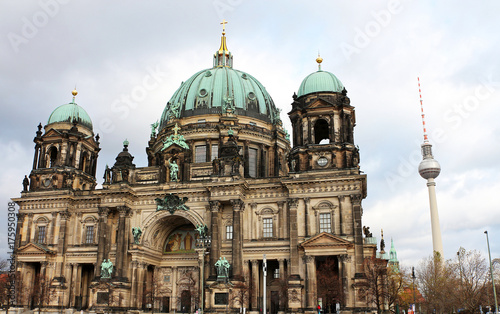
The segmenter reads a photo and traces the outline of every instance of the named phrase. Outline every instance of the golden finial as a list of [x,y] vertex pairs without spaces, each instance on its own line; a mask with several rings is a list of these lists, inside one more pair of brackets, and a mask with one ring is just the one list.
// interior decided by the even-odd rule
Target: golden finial
[[75,88],[72,92],[73,98],[72,102],[74,103],[75,101],[75,97],[78,93],[76,89],[76,85]]
[[318,70],[321,70],[321,64],[323,60],[320,56],[319,52],[318,51],[318,56],[316,60],[316,61],[318,64]]
[[220,24],[224,25],[223,26],[223,30],[222,34],[225,35],[225,24],[229,23],[223,19],[223,20]]

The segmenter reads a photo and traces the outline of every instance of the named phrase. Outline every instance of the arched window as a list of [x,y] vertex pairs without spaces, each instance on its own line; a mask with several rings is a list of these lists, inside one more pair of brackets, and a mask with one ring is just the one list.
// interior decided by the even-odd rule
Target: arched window
[[50,167],[52,167],[56,166],[57,159],[58,155],[58,151],[56,147],[51,147],[49,151],[50,165]]
[[314,127],[314,134],[315,144],[326,144],[330,143],[329,134],[329,125],[327,121],[323,119],[319,119],[315,122]]

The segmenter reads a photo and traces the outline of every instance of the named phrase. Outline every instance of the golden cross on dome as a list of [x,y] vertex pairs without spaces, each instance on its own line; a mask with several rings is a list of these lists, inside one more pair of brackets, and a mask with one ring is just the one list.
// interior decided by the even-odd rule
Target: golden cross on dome
[[223,21],[224,22],[219,23],[223,25],[223,35],[225,32],[225,24],[229,23],[227,21],[226,22],[224,18]]
[[174,136],[178,136],[178,132],[181,128],[179,127],[177,123],[176,124],[174,128],[173,127],[174,132]]

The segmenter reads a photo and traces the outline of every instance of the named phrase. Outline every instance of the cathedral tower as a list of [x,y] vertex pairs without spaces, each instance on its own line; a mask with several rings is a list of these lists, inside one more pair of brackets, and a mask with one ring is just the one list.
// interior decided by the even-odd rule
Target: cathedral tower
[[[41,122],[34,138],[35,146],[35,151],[32,170],[30,176],[30,191],[55,189],[93,190],[97,184],[95,179],[99,149],[99,135],[94,137],[91,119],[82,107],[78,106],[74,101],[78,91],[72,90],[73,98],[71,102],[55,109],[50,116],[43,132]],[[28,185],[25,181],[25,192]]]

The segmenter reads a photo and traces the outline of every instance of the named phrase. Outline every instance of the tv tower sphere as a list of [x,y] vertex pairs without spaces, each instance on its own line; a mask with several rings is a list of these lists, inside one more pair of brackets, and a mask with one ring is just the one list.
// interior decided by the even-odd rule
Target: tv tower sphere
[[[441,168],[439,162],[434,159],[432,155],[428,155],[424,154],[424,158],[420,163],[418,169],[419,173],[424,179],[428,179],[430,178],[435,179],[440,174]],[[429,144],[424,144],[421,146],[427,145],[432,146]],[[422,147],[424,152],[426,147]]]

